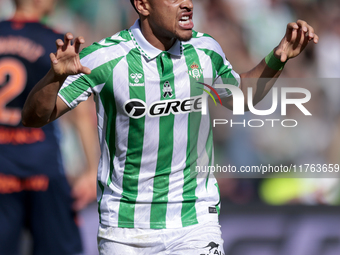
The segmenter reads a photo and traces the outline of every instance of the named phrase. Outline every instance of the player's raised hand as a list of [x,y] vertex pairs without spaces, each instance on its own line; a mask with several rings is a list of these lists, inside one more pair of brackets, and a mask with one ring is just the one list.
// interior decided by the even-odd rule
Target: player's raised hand
[[290,23],[287,26],[286,33],[284,37],[281,41],[279,45],[275,48],[274,53],[279,59],[280,57],[281,62],[284,62],[291,58],[298,56],[304,49],[308,44],[311,41],[318,44],[319,37],[315,33],[313,28],[307,22],[300,20],[296,22]]
[[90,69],[81,65],[79,55],[80,50],[80,46],[86,42],[82,36],[75,38],[74,42],[72,45],[73,36],[70,32],[64,35],[64,43],[60,38],[56,42],[57,49],[56,53],[51,53],[50,56],[52,68],[56,76],[64,76],[77,74],[81,73],[88,74],[92,73]]

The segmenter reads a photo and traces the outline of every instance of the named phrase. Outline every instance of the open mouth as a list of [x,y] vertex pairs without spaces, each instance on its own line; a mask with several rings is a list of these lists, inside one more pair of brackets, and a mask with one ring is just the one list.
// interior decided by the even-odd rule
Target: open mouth
[[188,25],[190,22],[190,17],[188,16],[183,16],[180,21],[180,24],[183,25]]
[[192,17],[192,13],[185,13],[187,14],[183,14],[179,21],[179,24],[182,28],[187,29],[192,29],[194,25],[193,24]]

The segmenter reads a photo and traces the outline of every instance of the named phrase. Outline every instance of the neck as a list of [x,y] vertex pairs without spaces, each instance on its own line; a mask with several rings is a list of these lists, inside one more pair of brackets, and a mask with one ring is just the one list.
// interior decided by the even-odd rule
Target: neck
[[162,51],[167,51],[175,44],[176,40],[176,38],[169,38],[165,37],[157,36],[152,29],[146,19],[142,20],[141,18],[140,20],[140,24],[142,33],[146,40],[152,45],[156,48]]
[[22,9],[17,9],[12,18],[12,20],[19,21],[35,20],[39,21],[42,17],[44,15],[42,15],[38,12],[35,10],[27,8],[20,8]]

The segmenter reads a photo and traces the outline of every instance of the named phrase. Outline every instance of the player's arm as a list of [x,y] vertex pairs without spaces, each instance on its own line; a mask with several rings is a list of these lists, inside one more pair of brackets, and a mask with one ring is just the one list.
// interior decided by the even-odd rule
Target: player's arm
[[[273,86],[276,80],[280,75],[285,64],[288,60],[297,56],[303,51],[310,41],[311,42],[318,43],[319,37],[314,33],[314,29],[304,21],[300,20],[296,22],[288,23],[285,35],[278,46],[273,51],[273,52],[260,62],[256,67],[249,71],[240,75],[241,79],[241,86],[240,86],[245,98],[248,98],[248,88],[252,86],[253,96],[253,103],[254,105],[261,101]],[[226,97],[222,104],[231,109],[232,109],[232,97]],[[248,109],[247,104],[246,109]]]
[[72,195],[74,199],[73,206],[75,210],[81,210],[96,199],[97,177],[97,170],[99,159],[100,151],[99,147],[99,143],[97,133],[96,122],[94,121],[95,113],[93,110],[94,105],[92,100],[87,100],[79,105],[71,112],[72,114],[70,120],[73,124],[76,130],[79,135],[83,148],[86,160],[86,168],[81,175],[76,178],[72,185]]
[[80,46],[85,42],[83,37],[78,37],[74,40],[74,44],[71,43],[73,36],[71,33],[67,33],[64,38],[64,42],[59,39],[56,42],[57,49],[56,53],[50,53],[51,65],[51,69],[35,86],[30,93],[26,101],[22,111],[22,122],[24,126],[35,127],[40,127],[45,125],[56,119],[68,111],[69,107],[58,97],[58,93],[67,76],[81,73],[90,74],[91,70],[88,68],[81,65],[79,55]]

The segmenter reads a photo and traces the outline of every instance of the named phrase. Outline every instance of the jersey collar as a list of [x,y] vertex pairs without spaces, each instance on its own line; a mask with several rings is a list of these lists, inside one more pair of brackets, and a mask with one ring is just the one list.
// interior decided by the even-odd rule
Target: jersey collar
[[[146,40],[141,31],[139,20],[139,18],[129,30],[131,36],[135,45],[139,50],[146,58],[150,60],[155,58],[163,52],[152,45]],[[169,53],[176,56],[181,56],[182,52],[182,45],[181,41],[177,40],[176,40],[175,44],[167,51]]]

